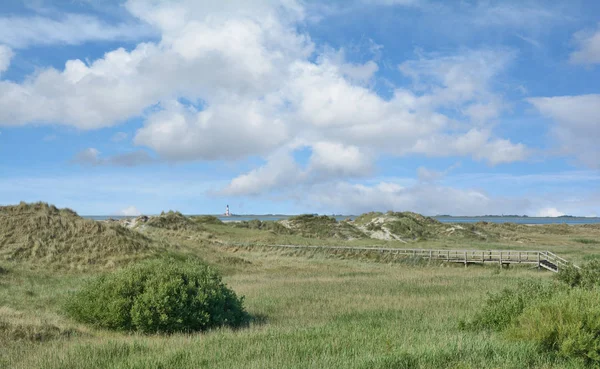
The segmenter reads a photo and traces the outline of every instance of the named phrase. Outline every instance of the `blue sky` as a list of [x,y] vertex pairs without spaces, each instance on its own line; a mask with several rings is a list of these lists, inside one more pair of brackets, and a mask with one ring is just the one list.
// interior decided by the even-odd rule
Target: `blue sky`
[[235,214],[294,213],[355,214],[373,210],[414,211],[430,215],[526,214],[531,216],[600,215],[600,23],[600,2],[589,0],[562,1],[420,0],[278,1],[132,0],[96,2],[89,0],[11,0],[0,3],[0,205],[42,200],[85,214],[130,215],[176,209],[186,213],[222,213],[227,203]]

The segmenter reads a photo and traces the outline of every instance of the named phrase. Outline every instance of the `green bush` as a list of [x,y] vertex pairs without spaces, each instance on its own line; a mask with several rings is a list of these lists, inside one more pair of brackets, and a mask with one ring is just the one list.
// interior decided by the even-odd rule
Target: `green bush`
[[600,301],[600,292],[596,290],[573,289],[569,291],[564,291],[547,300],[539,300],[526,308],[518,319],[515,325],[508,330],[507,334],[515,338],[528,340],[537,343],[544,349],[557,352],[561,356],[571,358],[579,358],[591,362],[600,363],[600,309],[598,305]]
[[496,294],[489,295],[481,311],[477,313],[472,321],[459,323],[460,328],[490,329],[503,332],[509,337],[530,341],[538,345],[545,350],[554,352],[563,357],[587,361],[596,365],[600,364],[600,288],[600,261],[592,261],[581,268],[569,267],[562,269],[557,278],[566,285],[534,282],[524,283],[515,289],[506,289]]
[[575,287],[581,284],[581,271],[572,265],[569,265],[561,268],[556,276],[558,280],[566,284],[570,287]]
[[600,286],[600,260],[594,260],[587,263],[580,268],[577,268],[573,266],[569,266],[560,270],[557,276],[558,279],[572,287],[581,287],[590,289],[596,286]]
[[70,296],[66,305],[66,310],[71,317],[81,322],[108,329],[149,333],[163,333],[200,331],[221,326],[238,327],[248,324],[249,316],[243,308],[243,298],[238,298],[235,293],[223,284],[219,275],[205,265],[189,261],[184,262],[172,260],[160,261],[156,260],[142,263],[100,277],[90,282],[80,291]]
[[550,284],[533,281],[520,282],[516,289],[505,289],[497,293],[490,293],[481,310],[476,313],[472,321],[459,323],[462,328],[477,329],[487,329],[500,331],[511,325],[519,316],[524,310],[528,306],[535,301],[548,299],[559,288]]

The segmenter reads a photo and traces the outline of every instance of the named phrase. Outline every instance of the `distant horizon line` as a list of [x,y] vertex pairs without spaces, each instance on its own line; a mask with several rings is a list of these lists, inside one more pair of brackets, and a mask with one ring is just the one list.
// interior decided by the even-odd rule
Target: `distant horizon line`
[[[517,215],[450,215],[446,214],[428,215],[416,213],[425,216],[435,218],[504,218],[548,218],[552,219],[557,218],[579,218],[600,219],[600,216],[576,216],[572,215],[550,216],[539,216]],[[282,217],[290,217],[304,215],[311,215],[337,217],[357,217],[367,213],[363,213],[358,215],[350,214],[331,214],[309,213],[287,214],[274,214],[270,213],[264,214],[232,214],[228,216],[220,213],[216,214],[202,213],[181,213],[186,216],[209,216],[234,218],[235,217],[265,216]],[[136,215],[131,215],[111,214],[103,215],[99,214],[89,215],[79,215],[82,217],[128,217],[151,216],[159,216],[161,213],[151,214],[142,214]],[[387,212],[382,212],[380,213],[384,214]]]

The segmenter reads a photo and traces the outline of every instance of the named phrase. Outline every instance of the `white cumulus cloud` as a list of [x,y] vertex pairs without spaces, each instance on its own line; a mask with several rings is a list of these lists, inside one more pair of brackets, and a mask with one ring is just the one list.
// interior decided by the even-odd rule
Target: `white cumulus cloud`
[[557,217],[565,215],[564,213],[553,207],[548,207],[546,208],[541,209],[537,212],[536,216],[541,217]]
[[223,189],[222,194],[229,195],[257,195],[277,189],[282,189],[302,183],[305,179],[305,175],[295,162],[292,156],[287,152],[278,152],[270,156],[266,164],[247,173],[239,176],[235,178]]
[[371,159],[368,154],[360,151],[357,147],[349,146],[345,146],[339,143],[331,142],[318,142],[312,145],[312,155],[309,162],[309,169],[315,176],[332,176],[336,178],[355,177],[362,177],[373,173],[373,164]]
[[225,101],[209,107],[201,111],[175,102],[170,102],[164,109],[148,116],[144,127],[137,132],[134,141],[137,145],[142,145],[152,148],[162,156],[170,160],[221,159],[236,159],[255,154],[268,154],[270,150],[282,144],[289,136],[288,128],[282,119],[274,112],[274,108],[267,102],[244,99],[240,101]]
[[581,31],[575,34],[574,39],[578,47],[579,48],[570,55],[570,61],[575,64],[596,64],[600,63],[600,25],[596,31]]
[[118,212],[118,215],[125,216],[138,216],[142,214],[135,206],[129,206],[125,208]]
[[[307,185],[372,175],[378,157],[417,154],[432,156],[464,156],[496,165],[525,159],[529,153],[525,145],[494,135],[493,125],[506,106],[495,82],[514,58],[514,51],[502,49],[464,50],[449,54],[431,54],[418,51],[416,59],[400,63],[399,70],[413,82],[407,86],[392,86],[391,97],[384,97],[371,86],[381,67],[374,59],[359,63],[346,61],[343,49],[335,50],[316,44],[301,26],[307,17],[301,1],[181,0],[172,1],[128,0],[124,6],[132,16],[149,25],[161,36],[159,41],[143,42],[129,50],[118,48],[93,61],[68,60],[63,68],[42,68],[20,82],[0,80],[0,126],[34,124],[63,124],[86,130],[114,126],[135,117],[143,118],[143,125],[134,135],[134,144],[151,149],[162,159],[170,161],[236,160],[254,156],[266,158],[266,164],[234,179],[223,191],[229,194],[256,194],[299,181]],[[48,38],[48,43],[78,43],[93,39],[88,33],[106,26],[89,19],[66,16]],[[74,159],[77,163],[92,165],[138,165],[155,161],[145,150],[104,158],[94,149],[87,149]],[[40,21],[27,35],[3,35],[18,47],[42,42],[37,35],[53,22]],[[289,152],[298,141],[313,151],[306,168],[300,168]],[[67,36],[65,24],[78,24],[87,20],[90,24],[78,35]],[[119,30],[114,28],[106,37],[118,39]],[[386,3],[410,3],[405,1],[382,1]]]

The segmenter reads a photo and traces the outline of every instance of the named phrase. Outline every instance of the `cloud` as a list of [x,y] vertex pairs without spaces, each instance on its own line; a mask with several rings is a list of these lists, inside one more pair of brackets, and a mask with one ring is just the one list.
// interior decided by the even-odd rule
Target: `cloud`
[[[365,85],[372,81],[379,69],[379,65],[374,60],[370,60],[364,63],[360,63],[348,62],[346,59],[346,50],[342,48],[338,50],[332,50],[326,49],[320,57],[318,63],[321,64],[330,63],[334,65],[338,68],[340,74],[352,82],[358,84]],[[368,51],[376,56],[379,52],[378,49],[382,47],[376,44],[371,40],[368,41]]]
[[545,208],[541,209],[537,212],[536,216],[541,217],[559,217],[564,215],[566,215],[555,208],[549,207],[550,208]]
[[[385,100],[364,86],[353,84],[341,72],[338,61],[325,57],[317,63],[297,63],[294,67],[294,78],[290,82],[289,106],[297,120],[308,123],[317,130],[310,138],[321,135],[345,144],[397,155],[424,152],[416,145],[433,137],[447,149],[438,155],[473,155],[494,164],[524,159],[524,146],[493,138],[490,130],[466,130],[447,116],[436,112],[436,109],[454,108],[460,113],[467,109],[462,126],[466,128],[470,125],[485,126],[491,118],[500,114],[500,109],[477,112],[468,108],[494,104],[501,99],[491,92],[490,80],[511,60],[511,52],[471,51],[461,55],[424,58],[401,64],[400,69],[414,80],[414,90],[421,94],[404,89],[396,89],[391,100]],[[465,146],[462,141],[479,138],[479,145]],[[503,148],[502,157],[497,157],[490,149],[496,147]],[[427,149],[426,154],[437,155],[436,145]],[[463,145],[463,150],[449,150],[448,147]],[[303,124],[304,131],[310,128]],[[455,130],[450,135],[452,124]]]
[[[480,50],[469,50],[465,52],[452,55],[421,55],[418,59],[405,62],[399,65],[399,70],[413,81],[415,91],[426,92],[417,100],[418,104],[429,108],[440,107],[455,107],[464,105],[468,107],[473,103],[481,104],[493,102],[501,98],[493,93],[492,86],[494,79],[515,59],[515,52],[508,49],[482,49]],[[486,114],[486,116],[494,117],[500,112],[495,110],[495,114]]]
[[588,65],[600,63],[600,24],[596,31],[589,31],[589,30],[577,32],[574,36],[574,40],[579,50],[573,52],[570,56],[570,62],[576,64],[588,64]]
[[88,148],[76,154],[72,161],[73,163],[86,166],[102,166],[107,165],[116,166],[131,167],[155,163],[157,160],[150,156],[146,151],[140,150],[122,154],[115,155],[107,158],[101,158],[98,150],[94,148]]
[[79,60],[69,60],[62,72],[51,68],[41,70],[20,84],[6,81],[0,81],[0,125],[20,125],[32,123],[54,123],[74,126],[81,129],[94,129],[111,126],[138,114],[153,101],[158,99],[158,91],[148,86],[151,82],[132,78],[132,74],[149,52],[154,52],[154,47],[142,44],[130,53],[120,49],[107,53],[104,58],[98,60],[89,66]]
[[422,166],[417,169],[417,177],[419,182],[428,183],[435,182],[444,178],[451,172],[462,165],[459,161],[443,171],[432,170]]
[[312,154],[309,161],[309,167],[308,171],[313,175],[322,178],[332,177],[336,178],[363,177],[370,175],[373,171],[373,164],[370,156],[360,151],[357,147],[349,146],[345,146],[339,143],[331,142],[317,142],[312,145]]
[[413,211],[429,215],[445,214],[462,215],[511,214],[519,213],[530,207],[529,201],[525,199],[495,198],[479,190],[465,189],[459,189],[438,185],[419,184],[407,187],[398,185],[392,182],[380,182],[373,185],[355,184],[340,182],[335,185],[321,186],[314,189],[308,197],[311,201],[325,208],[330,208],[346,214],[358,214],[374,210],[381,211],[393,210],[398,211]]
[[0,17],[0,42],[15,48],[25,48],[38,45],[76,45],[91,41],[131,41],[155,35],[154,31],[148,26],[140,23],[134,24],[109,24],[89,15],[79,14],[63,14],[59,20],[41,16],[6,16]]
[[91,166],[99,165],[101,161],[99,158],[100,153],[97,149],[93,148],[88,148],[76,154],[72,161],[74,163],[82,165],[93,165]]
[[418,180],[421,182],[433,182],[438,180],[444,177],[444,172],[428,169],[424,167],[419,167],[417,170]]
[[[308,167],[304,170],[288,156],[280,158],[279,163],[267,162],[261,169],[239,177],[229,189],[235,188],[240,191],[228,191],[225,195],[243,195],[252,194],[259,201],[295,201],[307,211],[318,211],[329,213],[359,214],[367,211],[408,210],[430,215],[442,214],[465,215],[508,214],[524,214],[536,217],[542,209],[557,208],[566,214],[587,215],[598,212],[600,208],[600,193],[591,191],[573,191],[564,189],[586,186],[595,183],[599,177],[595,171],[547,173],[542,175],[513,175],[488,173],[448,175],[461,164],[457,163],[442,171],[437,171],[421,167],[417,171],[418,179],[386,177],[359,182],[332,177],[325,180],[313,181]],[[483,188],[497,188],[502,194],[508,188],[516,195],[504,196]]]
[[455,156],[462,156],[471,154],[474,160],[486,160],[490,165],[494,165],[525,160],[529,155],[529,151],[524,144],[515,144],[508,140],[491,138],[489,130],[472,129],[465,134],[455,135],[433,135],[427,138],[419,139],[409,151],[419,153],[434,157]]
[[291,148],[286,148],[279,150],[270,156],[264,165],[249,172],[235,177],[219,194],[238,196],[257,195],[275,191],[284,191],[290,188],[302,186],[309,186],[319,183],[327,182],[341,178],[358,178],[367,176],[373,172],[373,165],[370,156],[360,152],[358,148],[346,146],[333,142],[317,142],[311,145],[312,152],[306,168],[302,168],[294,159]]
[[7,71],[10,65],[11,60],[14,56],[14,52],[7,46],[0,44],[0,76],[3,72]]
[[102,161],[103,164],[107,164],[115,166],[120,166],[131,167],[149,164],[157,162],[156,160],[145,151],[141,150],[137,150],[132,152],[116,155]]
[[582,163],[592,168],[600,168],[600,147],[597,139],[600,135],[600,95],[596,94],[589,95],[544,97],[531,98],[526,100],[536,107],[541,114],[550,118],[556,123],[552,129],[552,134],[558,141],[563,153],[574,155]]
[[530,37],[525,36],[521,34],[515,34],[516,37],[529,44],[530,45],[534,46],[534,47],[539,49],[542,48],[542,43],[539,41]]
[[303,188],[291,193],[289,198],[296,198],[303,203],[308,202],[325,213],[359,214],[370,211],[412,211],[428,215],[446,214],[472,216],[495,214],[513,214],[535,216],[559,216],[564,214],[583,215],[597,213],[600,208],[600,195],[599,191],[580,193],[575,196],[560,192],[534,193],[523,195],[504,196],[473,188],[456,188],[436,183],[417,183],[410,185],[400,185],[390,180],[359,184],[341,181],[336,183],[316,186],[307,191]]
[[[155,28],[161,35],[160,41],[139,43],[133,50],[117,49],[92,62],[69,60],[63,70],[46,67],[18,83],[0,80],[0,125],[63,124],[87,130],[113,126],[135,117],[143,117],[143,126],[135,133],[134,144],[154,150],[161,159],[171,161],[236,160],[252,156],[267,158],[299,141],[313,149],[313,167],[307,175],[310,179],[360,177],[373,170],[372,162],[382,155],[468,156],[494,165],[522,160],[527,156],[526,146],[495,136],[491,127],[504,111],[503,95],[494,82],[514,58],[514,51],[502,49],[465,50],[451,54],[429,54],[419,51],[416,59],[403,62],[399,68],[413,83],[408,87],[393,86],[391,97],[383,97],[371,85],[380,69],[375,59],[360,63],[346,61],[343,51],[320,47],[301,29],[306,16],[304,5],[293,0],[278,2],[259,0],[252,2],[233,0],[221,2],[182,0],[170,2],[143,0],[129,0],[125,6],[131,15]],[[338,156],[321,154],[328,151],[337,152]],[[133,162],[142,162],[143,151]],[[98,159],[95,165],[104,165],[106,160]],[[88,151],[88,161],[94,163]]]
[[238,196],[243,195],[256,195],[278,189],[280,190],[290,186],[298,184],[304,180],[305,175],[296,164],[292,156],[288,152],[274,153],[268,160],[266,164],[245,174],[239,176],[233,179],[221,192],[222,194]]
[[239,159],[250,155],[263,154],[268,154],[270,150],[275,149],[290,137],[288,130],[283,120],[274,112],[275,108],[268,102],[243,99],[220,102],[201,111],[191,107],[187,107],[177,102],[171,102],[166,105],[163,110],[150,114],[147,118],[144,126],[137,133],[133,141],[138,145],[142,145],[152,148],[163,157],[169,160],[194,160]]
[[[22,83],[0,82],[0,124],[20,125],[31,123],[52,123],[72,125],[82,129],[95,129],[114,125],[141,114],[148,108],[164,100],[169,101],[175,97],[186,98],[190,101],[204,100],[207,105],[215,105],[235,99],[247,99],[249,104],[264,99],[266,91],[276,89],[278,81],[285,80],[286,67],[294,60],[306,57],[313,45],[282,19],[266,16],[270,7],[272,13],[283,6],[268,6],[269,2],[238,3],[228,2],[217,6],[209,2],[184,1],[161,3],[142,1],[131,1],[126,4],[141,20],[152,23],[162,31],[162,38],[160,43],[141,43],[130,52],[119,49],[107,53],[92,64],[77,60],[69,60],[62,71],[52,68],[42,69]],[[217,11],[207,18],[206,11],[219,6],[232,11],[229,17],[219,16]],[[185,16],[173,18],[171,12],[184,12]],[[243,17],[231,17],[240,12]]]
[[525,28],[541,27],[543,25],[552,22],[558,21],[565,18],[565,13],[560,11],[556,6],[543,6],[549,4],[532,1],[527,2],[523,1],[514,2],[506,1],[499,2],[489,1],[477,1],[475,6],[472,9],[472,22],[481,27],[491,27],[495,26],[500,27]]
[[118,215],[123,216],[139,216],[143,214],[134,206],[130,206],[126,208],[125,208],[118,212]]

